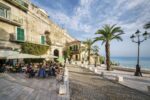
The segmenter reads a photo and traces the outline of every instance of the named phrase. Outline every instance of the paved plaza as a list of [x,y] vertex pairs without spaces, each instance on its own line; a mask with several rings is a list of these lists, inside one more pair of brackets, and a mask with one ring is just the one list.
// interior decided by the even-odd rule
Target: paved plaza
[[[101,76],[90,71],[88,69],[79,67],[75,65],[68,65],[69,73],[70,93],[70,99],[73,100],[150,100],[150,95],[146,94],[143,92],[138,91],[134,89],[129,88],[118,83],[112,80],[111,81],[107,79],[102,78]],[[59,95],[58,93],[59,89],[59,85],[56,80],[55,77],[51,77],[43,79],[44,78],[26,78],[24,73],[3,73],[1,74],[0,75],[0,100],[67,100],[63,95]]]
[[106,79],[104,79],[98,75],[95,74],[87,69],[75,66],[76,65],[73,65],[69,67],[70,83],[70,94],[71,100],[150,100],[150,96],[144,93],[127,87],[119,84],[114,81],[110,81]]
[[23,73],[19,74],[11,74],[4,73],[6,74],[0,74],[0,100],[66,100],[61,98],[64,98],[58,94],[58,90],[59,84],[56,84],[56,79],[53,77],[48,78],[44,79],[40,78],[26,78],[24,74]]

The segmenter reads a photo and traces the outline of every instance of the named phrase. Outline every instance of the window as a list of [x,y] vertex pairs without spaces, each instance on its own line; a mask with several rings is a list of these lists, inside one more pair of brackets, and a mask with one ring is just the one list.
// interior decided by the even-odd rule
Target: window
[[78,45],[76,45],[76,50],[78,50]]
[[17,27],[17,40],[20,41],[24,41],[25,40],[24,33],[24,29],[23,29],[19,27]]
[[0,5],[0,16],[4,18],[9,18],[10,14],[10,9],[4,7]]
[[41,44],[45,44],[45,36],[41,36]]
[[72,47],[70,45],[70,50],[72,50]]
[[75,51],[76,50],[76,46],[74,44],[73,48],[75,48],[73,50]]

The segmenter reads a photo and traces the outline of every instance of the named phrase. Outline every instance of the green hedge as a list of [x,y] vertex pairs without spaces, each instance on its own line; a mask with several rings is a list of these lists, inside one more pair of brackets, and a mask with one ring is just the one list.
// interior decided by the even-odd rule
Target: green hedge
[[21,52],[24,53],[36,55],[42,55],[46,53],[47,53],[47,52],[49,48],[49,46],[48,46],[37,44],[25,42],[25,44],[24,42],[21,46]]

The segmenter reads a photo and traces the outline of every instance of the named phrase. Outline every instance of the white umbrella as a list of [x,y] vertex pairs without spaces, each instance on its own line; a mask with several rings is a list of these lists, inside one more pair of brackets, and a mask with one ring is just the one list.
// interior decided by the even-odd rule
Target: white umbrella
[[0,50],[0,59],[5,59],[9,56],[11,56],[19,54],[19,52],[8,50]]
[[8,56],[7,59],[17,59],[30,58],[39,58],[39,56],[31,55],[32,54],[28,54],[18,53],[20,54],[12,55]]
[[57,56],[49,55],[41,55],[40,58],[59,58]]

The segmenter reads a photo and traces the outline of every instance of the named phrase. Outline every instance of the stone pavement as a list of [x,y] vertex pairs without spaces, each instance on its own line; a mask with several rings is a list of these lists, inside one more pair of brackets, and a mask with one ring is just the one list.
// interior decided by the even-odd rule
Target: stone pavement
[[110,81],[106,79],[101,77],[97,74],[95,74],[87,69],[86,68],[82,68],[75,65],[71,65],[67,68],[69,69],[69,74],[70,80],[69,78],[70,84],[70,99],[73,100],[150,100],[150,96],[144,93],[127,87],[113,81]]
[[[116,76],[122,76],[124,80],[123,82],[120,82],[120,84],[127,86],[131,88],[136,89],[140,91],[144,92],[148,94],[150,94],[150,92],[148,92],[148,90],[147,86],[150,86],[150,74],[143,74],[143,77],[140,77],[134,76],[134,72],[129,72],[117,70],[110,71],[106,71],[106,66],[104,65],[100,66],[102,67],[98,66],[97,69],[97,73],[100,74],[103,72],[104,73],[104,77],[111,80],[115,80]],[[91,67],[95,67],[93,66],[91,65]]]
[[66,96],[60,95],[58,94],[59,88],[59,83],[58,85],[55,77],[44,78],[46,79],[40,78],[26,78],[24,74],[22,73],[0,73],[0,100],[68,100],[64,97]]

